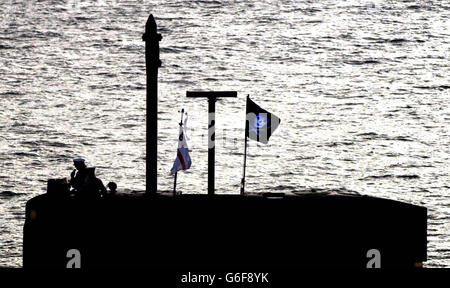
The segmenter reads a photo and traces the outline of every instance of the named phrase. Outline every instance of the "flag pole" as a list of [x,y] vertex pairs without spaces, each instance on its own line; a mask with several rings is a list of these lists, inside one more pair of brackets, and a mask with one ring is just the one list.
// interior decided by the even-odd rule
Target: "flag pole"
[[[240,194],[243,195],[245,194],[245,186],[246,168],[247,149],[248,134],[249,126],[247,119],[247,115],[246,114],[245,123],[245,135],[244,158],[243,177],[241,181],[241,187]],[[247,100],[249,96],[250,95],[247,95]],[[247,108],[246,106],[246,110],[247,112]],[[248,102],[249,101],[245,102],[248,103]]]
[[[174,183],[173,192],[173,196],[176,196],[176,190],[177,176],[177,172],[176,170],[174,177]],[[179,124],[181,128],[183,124],[183,123],[184,107],[181,111],[181,119]]]
[[243,173],[243,177],[241,181],[241,189],[240,194],[243,195],[245,194],[245,185],[246,171],[246,167],[247,149],[248,134],[247,131],[248,127],[248,123],[246,123],[245,144],[244,149],[244,162]]
[[176,191],[177,177],[177,172],[175,172],[174,179],[173,195],[174,196],[176,196]]

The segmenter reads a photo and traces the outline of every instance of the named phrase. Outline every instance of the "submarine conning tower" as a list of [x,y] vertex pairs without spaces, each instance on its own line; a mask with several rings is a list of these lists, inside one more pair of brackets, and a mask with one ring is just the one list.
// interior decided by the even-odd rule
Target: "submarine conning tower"
[[427,208],[392,200],[360,195],[328,193],[308,193],[288,195],[261,191],[255,194],[239,195],[209,194],[163,195],[157,193],[157,74],[161,63],[159,59],[159,44],[160,38],[154,18],[150,15],[143,38],[146,48],[147,90],[147,154],[146,175],[147,193],[143,195],[117,195],[110,197],[86,200],[52,189],[48,193],[31,198],[26,204],[23,246],[23,264],[25,268],[38,267],[79,268],[104,267],[207,268],[219,268],[346,267],[364,268],[393,267],[421,267],[423,262],[427,260]]

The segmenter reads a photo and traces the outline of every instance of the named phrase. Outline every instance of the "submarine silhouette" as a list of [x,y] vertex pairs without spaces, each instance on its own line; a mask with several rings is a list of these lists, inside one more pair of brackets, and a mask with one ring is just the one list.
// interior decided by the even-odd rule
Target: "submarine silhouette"
[[423,262],[427,260],[427,208],[392,200],[353,194],[311,192],[297,195],[271,192],[240,195],[208,194],[167,195],[157,193],[157,136],[157,73],[161,63],[159,59],[159,36],[154,18],[150,14],[143,38],[146,44],[147,96],[147,126],[146,193],[141,195],[118,195],[87,200],[71,196],[67,192],[68,187],[49,180],[47,193],[35,197],[27,201],[23,243],[23,264],[24,268],[35,267],[110,267],[215,268],[351,267],[361,268],[371,267],[421,267]]

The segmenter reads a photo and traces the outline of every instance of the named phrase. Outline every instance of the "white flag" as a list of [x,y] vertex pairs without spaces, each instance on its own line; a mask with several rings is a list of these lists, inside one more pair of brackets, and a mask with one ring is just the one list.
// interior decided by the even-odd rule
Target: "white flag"
[[177,171],[190,169],[191,165],[191,159],[189,154],[189,150],[186,139],[186,130],[187,116],[182,127],[180,124],[179,135],[179,139],[178,143],[177,156],[175,160],[174,164],[171,170],[171,174],[175,174]]

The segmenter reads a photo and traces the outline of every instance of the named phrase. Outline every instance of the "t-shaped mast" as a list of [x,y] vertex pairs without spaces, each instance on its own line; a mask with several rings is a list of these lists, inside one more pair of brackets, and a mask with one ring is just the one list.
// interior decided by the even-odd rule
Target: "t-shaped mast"
[[201,97],[208,98],[209,103],[208,108],[209,117],[208,118],[208,195],[214,195],[215,191],[215,103],[217,98],[222,97],[237,97],[237,91],[209,91],[197,92],[187,91],[186,94],[187,97],[197,98]]
[[158,91],[157,87],[158,81],[158,69],[161,65],[161,62],[159,58],[159,42],[162,38],[161,34],[157,34],[157,26],[152,14],[150,14],[146,23],[145,32],[142,37],[143,41],[145,41],[145,52],[146,66],[147,80],[146,84],[147,88],[146,109],[147,114],[146,121],[146,193],[154,196],[157,192],[157,142],[158,136],[157,132],[158,102]]

